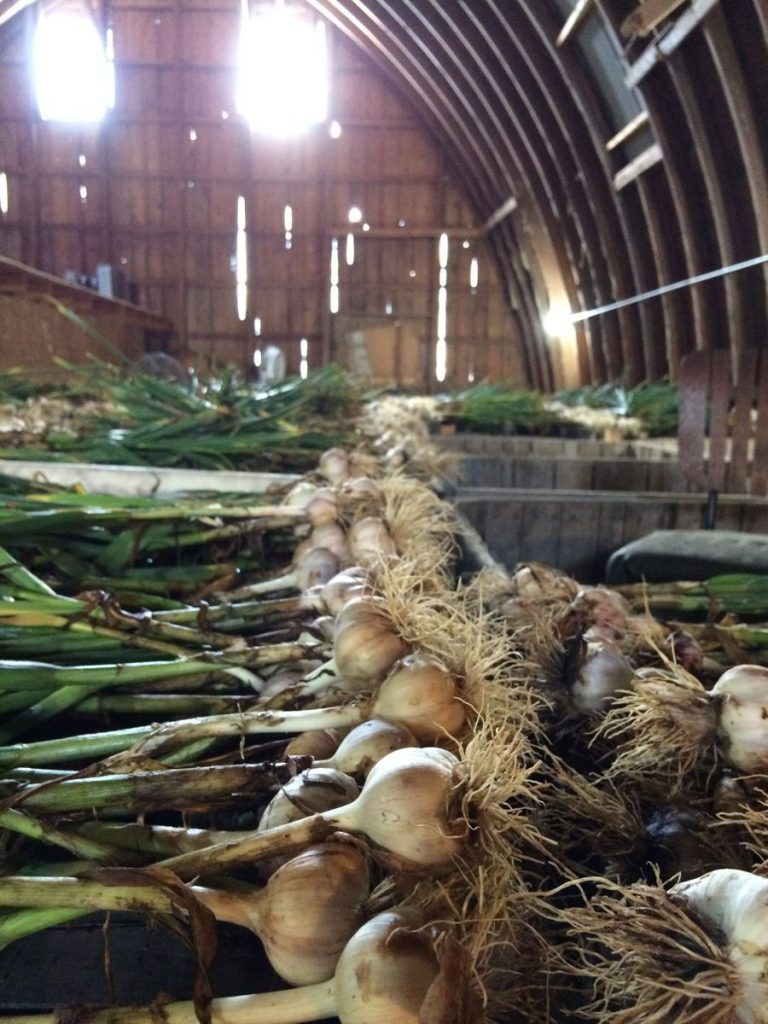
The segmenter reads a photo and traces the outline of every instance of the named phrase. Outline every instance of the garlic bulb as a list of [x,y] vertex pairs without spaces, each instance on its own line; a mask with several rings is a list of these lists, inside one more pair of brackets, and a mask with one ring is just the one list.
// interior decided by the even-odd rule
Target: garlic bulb
[[364,923],[363,907],[369,893],[370,881],[365,856],[353,844],[330,841],[321,845],[310,847],[284,863],[271,877],[264,888],[247,893],[193,887],[196,896],[221,920],[240,925],[258,933],[271,966],[290,985],[306,985],[325,980],[333,976],[337,961],[348,939]]
[[571,696],[574,704],[581,713],[589,715],[601,713],[609,705],[616,692],[629,689],[633,680],[634,671],[630,663],[616,646],[609,641],[601,638],[588,642],[586,656],[576,678],[571,685]]
[[271,828],[304,818],[312,814],[337,808],[347,804],[358,796],[360,789],[350,776],[332,767],[313,767],[298,774],[282,786],[269,803],[261,816],[257,830],[261,832]]
[[415,736],[404,725],[374,718],[355,727],[346,735],[332,755],[318,766],[331,767],[350,776],[367,775],[375,764],[385,755],[396,749],[407,747],[417,747],[419,744]]
[[740,1024],[768,1024],[768,879],[741,870],[722,868],[674,886],[669,892],[683,901],[689,910],[718,941],[724,940],[724,952],[737,971],[739,1003],[734,1007],[734,1020]]
[[387,526],[380,517],[367,516],[355,522],[349,529],[348,538],[349,549],[353,560],[363,565],[375,565],[397,554],[397,549],[393,538]]
[[768,768],[768,667],[746,664],[729,669],[721,676],[711,691],[719,706],[718,733],[722,741],[724,757],[730,765],[745,773],[765,773]]
[[341,485],[349,476],[349,456],[343,448],[335,447],[322,453],[319,459],[317,470],[320,475],[335,485]]

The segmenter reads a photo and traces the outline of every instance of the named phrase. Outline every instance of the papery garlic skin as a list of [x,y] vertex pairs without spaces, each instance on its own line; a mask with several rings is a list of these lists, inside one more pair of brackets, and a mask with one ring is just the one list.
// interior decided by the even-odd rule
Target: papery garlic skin
[[734,667],[724,672],[710,692],[719,704],[718,731],[721,738],[725,760],[733,767],[745,773],[765,773],[768,769],[768,667],[747,664]]
[[724,868],[711,871],[697,878],[674,886],[669,893],[684,900],[694,916],[707,930],[711,930],[716,941],[720,935],[725,941],[724,951],[738,973],[740,985],[740,1000],[734,1010],[734,1021],[738,1024],[768,1024],[768,879],[741,870]]
[[357,931],[342,953],[336,970],[336,995],[340,1018],[347,1024],[420,1024],[428,993],[439,972],[439,965],[428,940],[417,930],[422,921],[409,907],[378,914]]
[[323,815],[326,822],[343,831],[362,832],[394,860],[400,859],[410,870],[419,869],[439,870],[450,866],[454,859],[463,852],[467,841],[468,827],[467,822],[455,814],[452,806],[460,762],[454,755],[441,748],[423,747],[398,749],[384,756],[370,771],[361,795],[348,807]]
[[616,692],[630,689],[634,675],[634,671],[630,663],[617,647],[607,640],[601,638],[588,642],[586,657],[577,677],[571,685],[571,697],[576,708],[583,714],[598,714],[606,709]]

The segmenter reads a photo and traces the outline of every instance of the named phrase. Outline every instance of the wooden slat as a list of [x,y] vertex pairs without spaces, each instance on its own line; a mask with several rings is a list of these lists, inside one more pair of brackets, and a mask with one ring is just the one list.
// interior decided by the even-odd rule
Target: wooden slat
[[707,485],[704,467],[704,439],[706,435],[707,405],[707,396],[709,377],[708,352],[694,352],[686,356],[681,363],[679,385],[680,389],[679,410],[679,461],[682,474],[697,488],[706,489]]
[[725,464],[730,405],[732,393],[732,376],[730,354],[728,349],[717,349],[709,353],[709,372],[710,376],[708,394],[710,404],[708,430],[707,486],[709,490],[722,491],[725,487]]
[[735,493],[747,492],[750,488],[749,481],[749,449],[752,432],[752,411],[756,398],[757,351],[750,347],[743,350],[738,357],[738,367],[735,386],[733,390],[733,402],[730,458],[727,466],[726,479],[726,490]]
[[754,459],[751,477],[751,494],[765,496],[768,492],[768,359],[764,348],[759,353],[760,364],[758,370],[756,396],[756,416],[754,446]]

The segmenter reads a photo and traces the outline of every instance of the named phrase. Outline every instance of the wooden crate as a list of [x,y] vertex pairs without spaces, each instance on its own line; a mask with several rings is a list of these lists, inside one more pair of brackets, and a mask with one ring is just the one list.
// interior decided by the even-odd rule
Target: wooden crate
[[[458,491],[457,507],[479,534],[494,557],[510,569],[519,561],[535,560],[560,568],[586,584],[603,580],[607,558],[619,547],[657,529],[696,529],[700,527],[704,500],[700,495],[665,492],[630,492],[610,491],[488,488]],[[718,526],[723,529],[739,530],[749,533],[768,533],[768,501],[733,494],[719,497]]]

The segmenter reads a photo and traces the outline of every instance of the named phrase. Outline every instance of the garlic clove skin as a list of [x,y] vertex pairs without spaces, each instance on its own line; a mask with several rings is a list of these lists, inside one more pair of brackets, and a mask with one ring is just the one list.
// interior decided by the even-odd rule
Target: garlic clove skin
[[711,871],[697,878],[674,886],[669,893],[684,901],[693,914],[707,929],[711,929],[715,940],[721,935],[725,941],[725,953],[738,972],[741,987],[739,1004],[734,1008],[734,1020],[740,1024],[768,1024],[768,879],[741,870],[724,868]]
[[733,767],[745,773],[765,773],[768,769],[768,667],[746,664],[734,667],[724,672],[710,692],[719,705],[718,724],[718,733],[721,738],[724,758]]

